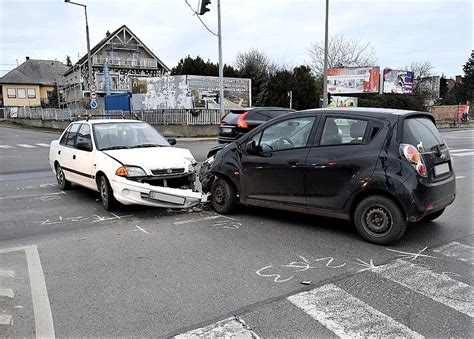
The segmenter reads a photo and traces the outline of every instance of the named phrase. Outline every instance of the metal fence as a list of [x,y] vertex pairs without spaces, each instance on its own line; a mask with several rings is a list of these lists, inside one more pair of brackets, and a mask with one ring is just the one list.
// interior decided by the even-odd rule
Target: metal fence
[[43,120],[72,121],[87,117],[94,119],[114,118],[139,119],[155,125],[216,125],[221,123],[221,115],[219,110],[215,109],[168,109],[146,110],[129,112],[127,111],[103,111],[97,110],[75,109],[34,108],[24,107],[19,107],[15,108],[6,108],[5,114],[5,118],[10,119],[36,119]]

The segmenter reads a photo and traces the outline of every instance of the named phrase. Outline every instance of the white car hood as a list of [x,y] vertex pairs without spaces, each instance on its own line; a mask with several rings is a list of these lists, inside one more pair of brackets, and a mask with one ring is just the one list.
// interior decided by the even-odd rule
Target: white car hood
[[189,150],[185,149],[170,147],[149,147],[147,148],[123,149],[102,151],[109,155],[122,163],[123,165],[138,166],[145,170],[149,175],[153,169],[184,168],[187,173],[190,164],[195,164],[196,162],[193,156]]

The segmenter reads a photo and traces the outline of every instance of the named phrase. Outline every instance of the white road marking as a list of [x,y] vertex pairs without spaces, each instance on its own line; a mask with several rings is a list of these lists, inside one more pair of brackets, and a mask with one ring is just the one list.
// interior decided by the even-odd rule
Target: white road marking
[[9,149],[14,148],[12,146],[8,145],[0,145],[0,148],[7,149]]
[[452,153],[464,152],[468,151],[472,151],[472,149],[450,149],[449,152]]
[[17,146],[25,148],[36,148],[36,146],[34,146],[27,144],[17,144]]
[[0,155],[1,158],[16,158],[20,157],[20,155]]
[[149,234],[149,232],[137,225],[135,225],[136,228],[144,233]]
[[468,285],[450,278],[445,275],[437,273],[428,268],[413,264],[403,260],[399,260],[371,271],[384,278],[397,283],[409,289],[425,296],[454,309],[471,317],[474,317],[474,305],[473,301],[474,291],[472,287]]
[[39,146],[46,147],[50,147],[50,145],[49,144],[41,143],[36,143],[34,144]]
[[27,198],[42,196],[57,195],[66,194],[66,192],[63,191],[59,192],[46,194],[42,193],[38,194],[22,195],[14,196],[0,197],[0,200],[10,199]]
[[13,278],[15,276],[15,272],[13,271],[0,270],[0,277],[11,278]]
[[451,242],[433,250],[435,252],[445,255],[445,256],[454,258],[463,262],[470,263],[468,264],[474,265],[474,247],[464,244],[457,242]]
[[4,249],[0,249],[0,253],[7,253],[19,251],[24,251],[26,255],[31,291],[32,300],[35,322],[36,338],[54,338],[55,334],[47,289],[38,251],[36,245],[30,245],[32,246],[19,247]]
[[14,297],[14,293],[12,289],[8,288],[4,289],[0,289],[0,297],[5,297],[12,298]]
[[328,284],[321,287],[294,295],[286,298],[292,303],[340,337],[347,338],[376,337],[382,338],[387,337],[418,338],[423,338],[423,336],[372,307],[333,284]]
[[460,179],[465,178],[465,176],[456,176],[456,179]]
[[11,323],[12,316],[7,314],[0,314],[0,325],[11,325],[12,321]]
[[215,323],[202,328],[195,329],[185,333],[177,335],[175,338],[242,338],[254,339],[260,337],[254,332],[240,319],[233,317],[231,317]]
[[181,221],[175,222],[172,224],[176,225],[180,225],[197,222],[211,220],[217,219],[222,217],[220,216],[208,216],[210,217],[206,217],[197,219],[193,219]]
[[474,151],[473,152],[459,153],[455,153],[451,155],[453,156],[457,156],[462,157],[467,156],[474,155]]

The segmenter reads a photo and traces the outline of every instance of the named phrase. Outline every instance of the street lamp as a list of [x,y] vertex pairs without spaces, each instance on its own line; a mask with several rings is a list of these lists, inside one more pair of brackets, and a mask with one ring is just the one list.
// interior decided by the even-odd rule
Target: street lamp
[[86,29],[87,48],[88,58],[88,87],[90,92],[91,90],[91,85],[93,84],[92,79],[92,74],[91,55],[90,46],[89,31],[87,13],[87,6],[82,4],[77,3],[69,0],[63,0],[67,3],[80,6],[84,8],[85,13]]
[[323,84],[323,106],[324,108],[328,106],[327,84],[327,77],[328,55],[328,18],[329,4],[329,0],[326,0],[326,7],[325,28],[325,44],[324,59],[324,63]]

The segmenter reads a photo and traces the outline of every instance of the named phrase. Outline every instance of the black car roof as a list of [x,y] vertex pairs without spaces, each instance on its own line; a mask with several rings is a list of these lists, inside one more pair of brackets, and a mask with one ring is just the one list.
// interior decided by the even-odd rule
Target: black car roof
[[352,108],[323,108],[306,110],[299,112],[317,113],[321,114],[325,113],[352,114],[356,115],[369,116],[388,119],[391,120],[399,119],[401,117],[413,115],[422,115],[431,116],[431,114],[427,112],[421,112],[410,110],[393,109],[383,108],[361,107],[356,107]]

